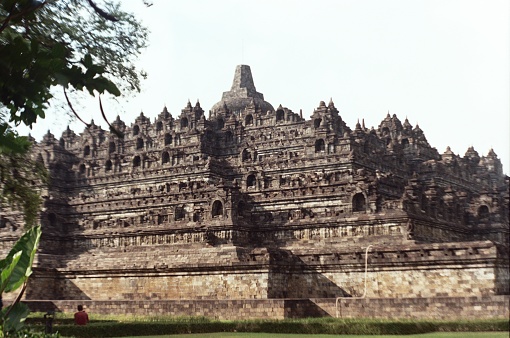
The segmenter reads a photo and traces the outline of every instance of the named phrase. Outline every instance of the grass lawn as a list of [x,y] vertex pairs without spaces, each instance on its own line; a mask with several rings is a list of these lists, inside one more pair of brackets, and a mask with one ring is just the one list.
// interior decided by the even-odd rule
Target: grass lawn
[[219,333],[197,334],[167,335],[165,336],[150,336],[136,337],[139,338],[218,338],[228,337],[243,338],[303,338],[307,337],[320,338],[391,338],[406,337],[419,338],[509,338],[509,332],[440,332],[423,334],[409,335],[332,335],[316,334],[312,335],[302,334],[287,334],[265,333]]
[[[333,338],[337,337],[348,338],[396,338],[401,337],[424,338],[509,338],[510,324],[507,319],[491,319],[467,321],[458,320],[454,321],[439,321],[383,320],[366,318],[354,319],[314,318],[275,320],[219,321],[203,317],[171,317],[167,316],[153,317],[106,316],[92,318],[90,325],[83,327],[78,327],[73,324],[72,314],[59,314],[54,323],[53,329],[59,332],[64,337],[122,337],[163,338],[215,338],[232,337],[245,338],[249,337],[258,338]],[[44,329],[44,321],[40,315],[34,314],[28,323],[35,331]]]

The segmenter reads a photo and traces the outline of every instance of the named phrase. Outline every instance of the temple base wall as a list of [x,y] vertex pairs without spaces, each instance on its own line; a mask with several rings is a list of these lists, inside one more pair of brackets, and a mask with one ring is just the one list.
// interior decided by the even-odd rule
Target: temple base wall
[[48,276],[36,272],[36,278],[31,279],[26,299],[49,299],[53,297],[60,299],[89,300],[91,299],[110,300],[148,300],[183,299],[244,299],[267,298],[268,273],[263,271],[254,272],[244,270],[239,272],[231,271],[221,271],[194,273],[159,273],[152,271],[144,271],[140,273],[124,274],[82,275],[72,276],[68,275]]
[[45,311],[74,312],[78,304],[83,304],[89,313],[100,314],[191,316],[203,316],[223,320],[266,319],[275,319],[317,317],[362,318],[400,319],[430,319],[447,320],[492,319],[497,318],[508,319],[510,296],[465,297],[398,298],[340,299],[336,308],[336,299],[332,298],[293,299],[211,300],[158,300],[136,301],[79,301],[65,300],[25,301],[32,311],[47,312]]
[[[277,267],[254,269],[241,268],[225,270],[180,273],[156,272],[147,270],[129,274],[107,273],[100,275],[71,274],[67,273],[58,274],[35,270],[34,278],[30,279],[26,294],[26,299],[120,300],[215,299],[256,299],[279,298],[331,298],[344,296],[359,297],[365,294],[365,277],[364,266],[360,264],[353,266],[337,264],[335,267],[323,266],[313,269],[309,266],[297,267]],[[505,282],[498,279],[498,270],[492,263],[464,264],[459,263],[439,266],[426,266],[419,264],[412,266],[383,266],[369,267],[366,276],[366,296],[371,298],[442,297],[464,297],[502,294],[499,289]]]
[[[495,270],[492,266],[467,267],[460,265],[438,268],[416,267],[412,269],[393,268],[369,269],[367,276],[367,286],[366,293],[367,297],[389,298],[422,297],[441,297],[445,296],[458,297],[467,297],[475,295],[490,295],[499,293]],[[364,292],[365,275],[364,271],[328,271],[326,272],[313,272],[270,275],[270,285],[281,292],[269,292],[269,294],[277,298],[336,297],[346,295],[354,297],[362,296]]]

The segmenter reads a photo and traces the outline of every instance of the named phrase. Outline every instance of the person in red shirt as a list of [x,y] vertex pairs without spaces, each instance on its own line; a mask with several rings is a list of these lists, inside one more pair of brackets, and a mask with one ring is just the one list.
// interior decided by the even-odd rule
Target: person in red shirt
[[83,310],[83,306],[82,305],[78,305],[77,309],[79,311],[74,314],[74,320],[76,325],[87,325],[87,324],[89,321],[88,314]]

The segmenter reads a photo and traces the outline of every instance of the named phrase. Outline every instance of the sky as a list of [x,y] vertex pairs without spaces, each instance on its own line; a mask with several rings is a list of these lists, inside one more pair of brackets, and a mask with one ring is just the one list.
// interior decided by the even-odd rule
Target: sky
[[[407,116],[412,125],[419,124],[430,144],[442,154],[449,145],[453,152],[462,156],[471,145],[483,156],[492,148],[501,160],[505,174],[510,174],[510,2],[506,0],[277,0],[186,0],[176,1],[154,0],[149,8],[140,0],[130,0],[121,2],[124,9],[135,14],[150,30],[149,46],[140,57],[139,64],[148,74],[141,93],[118,104],[108,103],[104,107],[112,121],[118,114],[129,126],[141,112],[153,119],[166,107],[176,119],[189,100],[194,105],[198,99],[206,113],[230,89],[236,65],[243,64],[250,65],[257,90],[275,107],[282,105],[308,118],[321,101],[333,100],[343,119],[353,129],[358,119],[364,119],[366,127],[377,127],[389,111],[404,121]],[[37,124],[31,132],[38,141],[49,128],[58,139],[68,123],[67,119],[51,117]],[[86,104],[81,116],[88,121],[93,117],[97,125],[101,122],[96,100],[92,105]],[[76,121],[71,123],[71,129],[82,133],[84,125]]]

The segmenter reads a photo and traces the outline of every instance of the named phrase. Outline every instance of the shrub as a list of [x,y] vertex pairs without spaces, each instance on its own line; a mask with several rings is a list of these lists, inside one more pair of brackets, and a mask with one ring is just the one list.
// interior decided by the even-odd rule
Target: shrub
[[[54,327],[63,336],[86,337],[112,337],[198,333],[229,332],[297,333],[302,334],[310,334],[385,335],[404,334],[408,335],[432,332],[452,332],[509,331],[509,321],[501,319],[470,321],[428,321],[361,319],[314,318],[302,319],[272,320],[221,321],[209,319],[202,317],[180,317],[176,318],[162,317],[153,318],[147,317],[129,321],[123,317],[121,322],[110,319],[101,321],[93,319],[88,326],[78,326],[70,324],[68,320],[64,318],[56,321]],[[30,324],[38,327],[40,322],[34,321]]]

